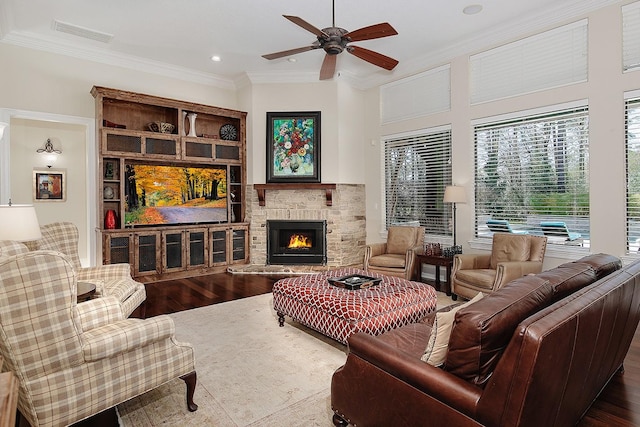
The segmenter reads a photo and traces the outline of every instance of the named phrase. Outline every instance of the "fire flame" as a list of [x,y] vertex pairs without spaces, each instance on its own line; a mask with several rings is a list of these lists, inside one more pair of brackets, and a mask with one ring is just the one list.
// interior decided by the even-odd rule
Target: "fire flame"
[[298,234],[293,234],[290,238],[288,248],[311,248],[312,244],[311,239],[310,239],[306,236]]

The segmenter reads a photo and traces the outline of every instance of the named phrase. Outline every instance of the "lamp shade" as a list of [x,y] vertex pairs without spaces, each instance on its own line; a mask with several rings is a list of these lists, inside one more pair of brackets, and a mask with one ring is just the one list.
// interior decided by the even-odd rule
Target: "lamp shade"
[[9,205],[0,205],[0,240],[11,240],[23,242],[28,241],[37,240],[41,238],[40,229],[35,209],[32,205],[20,205],[13,204]]
[[444,199],[444,203],[466,203],[466,193],[464,187],[458,186],[448,186],[445,188]]

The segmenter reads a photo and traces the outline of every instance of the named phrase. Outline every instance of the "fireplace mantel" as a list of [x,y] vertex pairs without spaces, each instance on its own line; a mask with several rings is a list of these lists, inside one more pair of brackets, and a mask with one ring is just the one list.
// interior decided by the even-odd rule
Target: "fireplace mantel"
[[309,190],[318,189],[325,190],[326,204],[328,206],[332,206],[332,190],[336,190],[336,184],[308,183],[279,183],[275,184],[254,184],[254,188],[258,193],[259,206],[265,206],[265,196],[266,190],[296,190],[311,189]]

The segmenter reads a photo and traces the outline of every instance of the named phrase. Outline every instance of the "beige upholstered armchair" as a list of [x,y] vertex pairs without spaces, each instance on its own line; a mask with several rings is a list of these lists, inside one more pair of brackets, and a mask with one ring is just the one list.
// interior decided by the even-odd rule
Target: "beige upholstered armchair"
[[547,237],[540,236],[506,233],[495,233],[493,237],[492,250],[491,254],[460,254],[455,256],[451,276],[452,291],[454,300],[459,296],[467,299],[471,299],[480,292],[489,293],[497,290],[510,281],[528,274],[541,272],[546,249]]
[[187,408],[192,411],[198,409],[193,400],[196,378],[193,347],[175,340],[175,327],[172,319],[165,315],[144,320],[124,317],[117,299],[109,295],[77,304],[77,278],[75,268],[65,255],[52,251],[34,251],[1,258],[0,264],[0,356],[4,359],[3,370],[13,372],[19,380],[18,408],[23,417],[33,426],[64,426],[82,420],[178,377],[187,383]]
[[124,315],[128,317],[141,305],[139,317],[144,317],[144,302],[146,298],[145,285],[134,280],[131,276],[131,269],[129,264],[113,264],[82,268],[78,252],[79,233],[77,227],[71,222],[56,222],[40,226],[42,239],[27,244],[31,250],[52,250],[61,252],[66,255],[73,265],[76,271],[78,280],[94,283],[96,287],[95,296],[99,297],[108,295],[116,297],[120,303]]
[[367,245],[364,258],[364,267],[365,271],[373,271],[386,275],[402,277],[409,280],[415,280],[419,273],[420,264],[416,262],[416,251],[421,250],[424,243],[424,227],[402,226],[391,226],[388,230],[387,242]]

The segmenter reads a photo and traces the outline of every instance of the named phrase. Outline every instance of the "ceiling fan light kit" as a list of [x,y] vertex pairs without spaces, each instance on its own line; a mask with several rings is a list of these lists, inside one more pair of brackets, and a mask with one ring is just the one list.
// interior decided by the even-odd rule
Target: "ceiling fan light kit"
[[333,25],[321,30],[299,17],[288,15],[282,16],[315,35],[318,39],[308,46],[262,55],[266,59],[271,60],[293,55],[311,50],[322,49],[326,52],[320,71],[320,80],[332,79],[335,74],[337,55],[345,51],[367,62],[387,70],[392,70],[398,64],[397,60],[371,50],[357,46],[349,45],[350,42],[368,40],[396,35],[397,31],[388,23],[381,23],[361,28],[351,32],[343,28],[335,27],[335,0],[333,4]]

